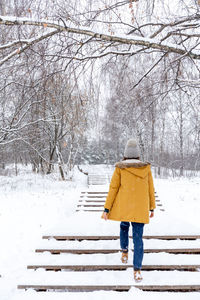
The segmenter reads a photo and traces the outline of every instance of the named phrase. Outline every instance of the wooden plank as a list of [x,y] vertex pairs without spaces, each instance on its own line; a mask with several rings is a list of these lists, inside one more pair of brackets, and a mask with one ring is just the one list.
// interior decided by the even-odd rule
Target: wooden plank
[[104,185],[108,182],[100,182],[94,181],[96,182],[90,182],[87,184],[92,185]]
[[158,253],[162,252],[174,254],[200,254],[200,248],[194,248],[180,249],[182,248],[178,249],[173,249],[169,248],[171,249],[146,249],[145,248],[144,253]]
[[96,194],[94,195],[99,194],[108,194],[108,192],[100,192],[92,191],[94,192],[90,191],[92,192],[86,191],[88,192],[81,192],[81,194]]
[[[40,253],[45,252],[49,252],[52,254],[70,253],[73,254],[109,254],[121,252],[121,249],[36,249],[35,252]],[[174,254],[200,254],[200,248],[190,248],[186,249],[144,249],[144,253],[160,253],[162,252]],[[132,249],[130,249],[130,251],[135,251]]]
[[96,178],[94,179],[98,178],[96,179],[102,178],[103,178],[103,179],[108,177],[108,175],[106,174],[88,174],[88,178],[92,178],[90,179]]
[[[105,240],[115,240],[119,239],[119,236],[78,236],[69,235],[71,236],[65,235],[60,236],[58,235],[46,235],[42,237],[44,238],[42,239],[49,239],[53,238],[54,239],[63,241],[64,240]],[[200,239],[200,235],[159,235],[151,235],[147,236],[143,236],[144,239],[153,239],[170,240],[174,240],[178,239],[183,240],[193,240]],[[129,236],[129,238],[132,238],[132,236]]]
[[141,284],[133,285],[34,285],[28,284],[30,285],[18,285],[18,289],[33,289],[39,291],[57,290],[61,291],[62,290],[68,292],[87,292],[104,290],[105,291],[122,291],[126,292],[129,291],[131,287],[134,287],[144,291],[148,291],[177,292],[185,292],[200,291],[200,285],[139,285]]
[[48,291],[52,290],[55,291],[59,290],[58,291],[75,292],[88,292],[104,290],[105,291],[129,291],[129,289],[132,287],[129,285],[125,286],[119,285],[90,285],[92,286],[84,285],[18,285],[18,289],[23,289],[27,290],[28,289],[34,289],[34,290],[42,292],[43,291]]
[[[84,192],[81,192],[81,194],[91,194],[89,195],[93,194],[96,195],[101,194],[99,195],[103,194],[107,194],[106,195],[108,194],[108,190],[107,192],[93,191],[88,191]],[[157,198],[158,197],[155,192],[155,197]]]
[[102,208],[101,210],[91,210],[87,209],[89,210],[85,209],[84,210],[82,209],[77,209],[76,212],[82,211],[83,212],[102,212]]
[[106,198],[106,194],[105,196],[100,195],[96,195],[90,196],[92,195],[88,195],[86,196],[80,196],[80,198],[85,198],[85,197],[89,198],[100,199],[98,198],[102,199],[100,198]]
[[85,240],[115,240],[119,239],[119,236],[51,236],[47,235],[42,237],[44,238],[42,239],[51,239],[51,238],[62,241],[65,240],[76,240],[80,241]]
[[77,207],[105,207],[103,205],[99,204],[81,204],[77,205]]
[[141,290],[145,291],[164,292],[189,292],[200,291],[200,285],[135,285],[135,287],[140,289]]
[[[119,271],[128,269],[129,268],[133,268],[133,264],[123,264],[121,265],[29,265],[28,264],[27,269],[33,269],[35,270],[41,268],[46,270],[47,271],[59,271],[63,270],[82,271],[91,271],[112,270],[119,270]],[[167,271],[175,270],[188,271],[199,271],[200,267],[200,265],[143,265],[141,270],[148,271],[157,270],[162,271],[160,270]]]
[[51,252],[51,254],[71,253],[72,254],[107,254],[116,253],[122,251],[119,249],[37,249],[34,251],[38,253],[47,252]]
[[83,202],[92,203],[90,202],[95,203],[105,203],[105,201],[103,200],[79,200],[79,203]]
[[[105,203],[105,200],[98,200],[94,199],[96,200],[81,199],[80,198],[79,203],[85,202],[90,203],[92,202],[93,203]],[[156,200],[156,202],[160,202],[160,200]]]
[[164,236],[158,235],[152,236],[148,235],[150,236],[143,236],[144,239],[154,239],[169,240],[174,240],[178,239],[183,240],[193,240],[200,239],[200,235],[162,235]]

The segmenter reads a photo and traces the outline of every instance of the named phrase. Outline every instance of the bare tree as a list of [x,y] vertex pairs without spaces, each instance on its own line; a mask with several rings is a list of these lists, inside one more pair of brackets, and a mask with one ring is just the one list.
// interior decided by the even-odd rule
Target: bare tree
[[[10,0],[1,2],[0,11],[0,94],[1,107],[0,112],[0,147],[11,147],[18,142],[25,160],[28,156],[35,169],[50,173],[55,162],[57,162],[63,179],[73,166],[87,126],[88,118],[96,117],[94,129],[98,131],[99,145],[105,142],[107,149],[104,154],[107,158],[120,155],[122,142],[130,135],[136,134],[140,142],[143,157],[163,166],[172,159],[172,154],[177,145],[175,141],[170,149],[164,140],[168,137],[171,121],[167,120],[169,112],[174,119],[179,115],[179,131],[177,126],[175,135],[179,132],[181,162],[180,173],[183,174],[184,164],[185,148],[189,139],[184,133],[185,128],[192,133],[195,151],[199,150],[199,131],[198,114],[192,106],[196,100],[190,95],[198,95],[200,67],[200,37],[199,33],[200,21],[200,9],[198,1],[194,0],[179,1],[143,0],[134,1],[130,0],[74,1],[53,0],[35,1]],[[194,122],[186,126],[184,110],[186,104],[189,117],[195,115]],[[109,148],[109,139],[116,141],[114,155]],[[173,102],[176,112],[170,112]],[[103,118],[103,112],[107,118]]]

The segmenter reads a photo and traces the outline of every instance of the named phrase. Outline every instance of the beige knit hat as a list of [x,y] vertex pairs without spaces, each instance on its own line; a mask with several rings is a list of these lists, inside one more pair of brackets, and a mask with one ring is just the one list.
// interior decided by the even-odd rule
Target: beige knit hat
[[134,139],[129,139],[126,145],[124,153],[124,157],[129,158],[136,158],[140,156],[140,152],[138,144],[136,140]]

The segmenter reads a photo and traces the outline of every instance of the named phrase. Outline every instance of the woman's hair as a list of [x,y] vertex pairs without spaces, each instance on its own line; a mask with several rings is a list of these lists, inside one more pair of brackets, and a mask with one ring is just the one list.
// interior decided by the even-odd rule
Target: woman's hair
[[140,158],[141,157],[137,157],[131,158],[123,157],[122,161],[123,160],[131,159],[135,159],[139,160]]

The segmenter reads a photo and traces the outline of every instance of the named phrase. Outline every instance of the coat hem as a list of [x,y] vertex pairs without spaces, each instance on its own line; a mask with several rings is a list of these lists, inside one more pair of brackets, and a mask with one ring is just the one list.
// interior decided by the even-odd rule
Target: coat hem
[[125,222],[133,222],[138,223],[149,224],[150,221],[147,222],[147,221],[136,220],[134,219],[135,220],[131,219],[121,219],[109,218],[109,217],[108,215],[108,220],[114,221]]

